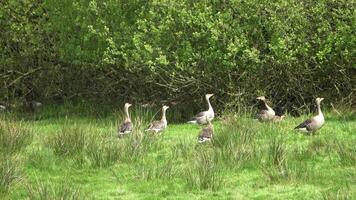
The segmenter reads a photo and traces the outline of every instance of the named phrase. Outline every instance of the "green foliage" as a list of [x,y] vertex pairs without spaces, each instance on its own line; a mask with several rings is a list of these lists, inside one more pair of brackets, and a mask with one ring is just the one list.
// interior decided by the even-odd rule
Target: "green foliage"
[[123,0],[111,1],[57,1],[53,0],[43,1],[28,0],[22,1],[5,0],[0,3],[0,81],[4,83],[0,89],[6,99],[33,98],[43,98],[48,99],[84,97],[96,100],[104,98],[110,100],[134,100],[140,102],[167,100],[176,101],[187,104],[192,102],[191,95],[200,96],[210,90],[220,96],[219,106],[225,105],[249,104],[251,97],[261,93],[271,97],[279,104],[285,104],[289,108],[297,108],[309,102],[314,94],[326,97],[335,102],[354,102],[355,88],[355,36],[353,28],[355,24],[354,2],[345,0],[305,1],[292,0],[271,2],[254,0],[248,1],[150,1],[136,0],[128,2]]
[[250,104],[250,98],[261,93],[273,98],[276,104],[284,104],[289,108],[298,108],[309,102],[314,95],[323,96],[337,103],[354,103],[355,89],[355,56],[356,38],[354,33],[355,19],[354,12],[355,2],[346,0],[304,1],[291,0],[270,2],[254,0],[246,1],[145,1],[141,0],[127,1],[120,0],[112,1],[82,0],[78,1],[32,0],[19,1],[5,0],[0,5],[0,81],[4,83],[0,90],[4,97],[14,101],[22,97],[33,98],[56,99],[88,98],[88,100],[129,100],[144,103],[164,100],[180,102],[183,107],[194,103],[190,96],[200,96],[208,91],[213,91],[219,98],[218,107]]

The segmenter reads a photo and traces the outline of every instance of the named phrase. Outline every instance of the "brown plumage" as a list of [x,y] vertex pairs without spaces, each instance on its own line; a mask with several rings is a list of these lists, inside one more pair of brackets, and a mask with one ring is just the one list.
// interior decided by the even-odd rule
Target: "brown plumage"
[[118,132],[119,136],[122,135],[128,134],[132,132],[133,126],[133,125],[131,121],[130,115],[128,110],[129,108],[132,104],[126,103],[125,104],[124,108],[126,116],[124,121],[122,123],[118,128]]
[[318,111],[318,114],[315,116],[311,118],[306,120],[302,123],[300,124],[296,127],[294,128],[296,129],[303,132],[314,132],[321,128],[325,122],[323,114],[321,111],[320,105],[321,101],[325,98],[319,98],[319,97],[315,99]]
[[151,131],[155,133],[158,133],[164,131],[167,127],[166,110],[170,107],[168,106],[163,106],[162,109],[162,116],[161,120],[153,121],[150,125],[148,129],[145,130],[147,131]]
[[209,99],[214,95],[212,94],[206,94],[205,97],[208,105],[208,109],[207,111],[203,111],[194,116],[188,123],[206,124],[208,123],[208,120],[213,120],[215,115],[214,111]]
[[285,117],[285,115],[280,115],[282,116],[275,115],[272,120],[274,122],[278,122],[282,121]]
[[202,128],[202,129],[198,137],[198,141],[199,143],[203,143],[207,141],[210,141],[212,139],[214,131],[213,126],[210,121],[211,120],[206,120],[208,121],[208,125],[206,127]]
[[261,97],[257,97],[256,99],[261,101],[263,106],[263,107],[259,112],[257,115],[257,118],[261,121],[270,121],[274,119],[275,115],[275,111],[267,104],[266,99],[264,96],[259,96]]

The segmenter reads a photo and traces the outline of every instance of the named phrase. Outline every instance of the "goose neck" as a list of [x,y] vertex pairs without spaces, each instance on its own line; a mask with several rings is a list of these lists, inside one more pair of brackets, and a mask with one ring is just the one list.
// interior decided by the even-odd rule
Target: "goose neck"
[[207,96],[206,99],[206,100],[208,104],[208,105],[209,110],[208,108],[209,111],[213,110],[212,106],[211,105],[210,100]]
[[128,120],[130,120],[130,115],[128,109],[128,107],[125,107],[125,112],[127,121]]
[[265,102],[267,101],[263,101],[265,106],[268,110],[274,110]]
[[323,114],[321,110],[320,103],[321,102],[317,102],[317,106],[318,116],[323,116]]
[[162,109],[162,118],[160,119],[165,120],[166,120],[166,110],[164,109]]

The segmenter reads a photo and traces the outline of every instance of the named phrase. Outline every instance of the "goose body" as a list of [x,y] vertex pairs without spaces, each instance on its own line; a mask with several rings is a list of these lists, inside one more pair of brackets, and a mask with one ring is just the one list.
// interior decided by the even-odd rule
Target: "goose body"
[[315,116],[311,118],[306,120],[302,123],[300,124],[296,127],[294,128],[296,129],[303,132],[314,132],[321,128],[324,125],[325,121],[323,114],[321,111],[320,105],[321,101],[325,98],[316,98],[316,103],[318,111],[318,114]]
[[212,139],[214,130],[213,131],[213,126],[209,120],[208,121],[208,126],[203,128],[200,133],[198,137],[198,141],[199,143],[203,143],[207,141],[210,141]]
[[26,101],[24,104],[26,110],[32,113],[35,113],[42,105],[42,103],[41,102],[30,100],[32,101]]
[[282,116],[275,115],[272,120],[274,122],[278,122],[282,121],[285,117],[285,115],[280,115]]
[[205,97],[208,104],[208,109],[207,111],[203,111],[194,116],[188,123],[206,124],[210,121],[214,119],[215,114],[210,102],[210,97],[214,95],[212,94],[206,94]]
[[167,124],[166,114],[166,110],[170,107],[166,106],[163,106],[162,109],[162,116],[161,120],[153,121],[150,125],[148,129],[145,130],[147,131],[151,131],[155,133],[158,133],[164,131],[167,127],[168,122]]
[[261,121],[270,121],[274,119],[275,117],[275,111],[267,104],[266,100],[267,99],[263,96],[255,98],[262,101],[263,108],[259,111],[258,115],[257,113],[257,118]]
[[125,135],[131,133],[133,128],[133,126],[129,113],[128,108],[129,110],[129,107],[133,104],[126,103],[124,107],[126,116],[124,121],[122,123],[118,128],[118,132],[119,136],[121,135]]

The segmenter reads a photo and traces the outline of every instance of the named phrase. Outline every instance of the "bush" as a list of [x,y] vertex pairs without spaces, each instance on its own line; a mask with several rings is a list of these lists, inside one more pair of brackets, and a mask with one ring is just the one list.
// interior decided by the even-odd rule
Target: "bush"
[[215,104],[217,108],[251,104],[250,100],[257,95],[263,94],[270,97],[278,105],[285,105],[289,110],[312,104],[313,95],[320,95],[336,103],[354,103],[355,89],[355,35],[353,31],[354,14],[352,1],[343,0],[307,1],[290,0],[275,2],[253,0],[247,1],[156,1],[152,2],[140,1],[87,1],[73,2],[51,0],[47,1],[29,0],[31,1],[1,1],[0,6],[0,24],[2,28],[0,35],[0,81],[4,83],[0,90],[5,98],[19,100],[23,98],[66,99],[77,98],[100,101],[105,98],[109,102],[129,100],[143,103],[150,102],[161,104],[163,99],[180,103],[178,107],[195,109],[199,105],[192,96],[200,97],[209,91],[214,91],[219,99]]

